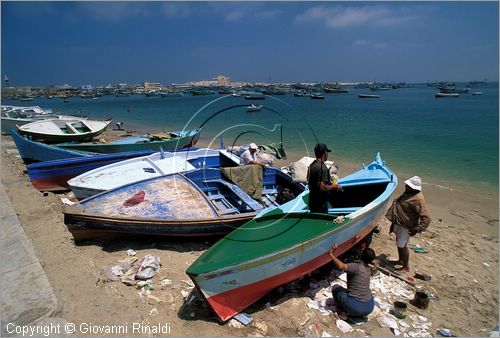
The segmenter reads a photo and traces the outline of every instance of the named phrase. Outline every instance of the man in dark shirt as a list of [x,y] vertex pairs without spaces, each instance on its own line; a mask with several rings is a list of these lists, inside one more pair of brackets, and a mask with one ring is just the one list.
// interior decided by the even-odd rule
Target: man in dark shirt
[[322,143],[317,143],[314,149],[316,160],[312,162],[308,169],[307,175],[309,191],[309,206],[310,212],[324,213],[328,213],[328,198],[330,190],[341,190],[341,185],[332,183],[330,173],[324,162],[326,162],[328,158],[328,153],[331,152],[326,145]]

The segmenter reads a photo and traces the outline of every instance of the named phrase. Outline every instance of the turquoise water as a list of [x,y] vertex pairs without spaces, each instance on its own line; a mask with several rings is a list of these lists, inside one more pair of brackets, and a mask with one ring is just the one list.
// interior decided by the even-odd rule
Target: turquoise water
[[[237,144],[252,142],[261,143],[276,142],[280,140],[280,131],[270,132],[275,124],[281,124],[284,144],[290,159],[295,160],[308,153],[311,157],[316,138],[334,150],[331,158],[353,163],[371,163],[376,152],[381,152],[382,156],[394,170],[399,170],[406,175],[419,175],[426,181],[451,187],[455,185],[468,186],[498,192],[499,118],[498,83],[486,87],[472,88],[472,92],[481,91],[484,95],[461,94],[459,98],[434,98],[435,88],[424,86],[377,92],[381,99],[359,99],[356,93],[369,93],[368,89],[350,89],[349,94],[324,94],[325,100],[315,100],[305,97],[294,97],[292,93],[285,96],[268,97],[261,101],[248,101],[241,97],[224,96],[220,95],[172,97],[168,98],[137,96],[119,98],[110,96],[96,100],[73,98],[66,104],[60,99],[35,99],[29,104],[42,106],[70,114],[82,113],[96,119],[113,117],[113,123],[123,120],[125,129],[155,132],[197,128],[208,119],[203,128],[201,140],[204,144],[211,142],[215,148],[219,145],[219,135],[222,135],[226,146],[231,145],[240,134]],[[208,118],[221,110],[236,105],[249,105],[250,103],[263,104],[267,109],[249,114],[244,107],[235,107]],[[21,104],[20,102],[3,100],[3,104]],[[202,109],[211,100],[216,101]]]

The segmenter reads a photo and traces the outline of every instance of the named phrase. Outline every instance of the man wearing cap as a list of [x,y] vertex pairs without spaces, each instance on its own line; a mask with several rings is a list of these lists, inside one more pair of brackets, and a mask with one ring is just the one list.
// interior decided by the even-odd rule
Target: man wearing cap
[[329,192],[332,190],[341,190],[341,186],[338,184],[333,184],[331,181],[330,171],[326,166],[324,162],[326,162],[328,158],[328,153],[332,151],[323,143],[317,143],[314,149],[316,160],[312,162],[308,169],[307,177],[309,189],[309,206],[310,212],[324,213],[328,213],[328,202]]
[[422,185],[420,177],[415,176],[405,181],[405,190],[402,195],[397,198],[387,212],[385,216],[391,222],[390,233],[395,233],[399,259],[395,264],[402,266],[396,269],[407,272],[410,270],[409,265],[409,249],[408,247],[409,237],[413,236],[426,230],[431,222],[431,218],[426,205],[422,191]]
[[255,143],[251,143],[248,148],[240,157],[240,165],[248,165],[250,164],[259,165],[263,168],[266,168],[266,165],[257,159],[255,157],[256,153],[258,149],[257,145]]

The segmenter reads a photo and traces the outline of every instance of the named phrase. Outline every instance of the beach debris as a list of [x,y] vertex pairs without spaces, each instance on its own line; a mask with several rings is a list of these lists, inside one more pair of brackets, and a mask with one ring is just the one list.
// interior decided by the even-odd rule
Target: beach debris
[[481,239],[488,241],[491,241],[492,239],[492,237],[488,235],[484,234],[482,234],[481,237]]
[[490,264],[486,262],[482,262],[482,265],[485,267],[489,268],[490,266]]
[[346,321],[339,319],[336,320],[336,325],[343,333],[347,333],[353,331],[353,330],[352,326],[347,323]]
[[194,288],[195,286],[192,281],[188,280],[182,280],[180,281],[186,284],[191,288]]
[[420,279],[426,281],[430,281],[432,279],[432,275],[429,275],[422,272],[419,272],[415,271],[414,277],[418,279]]
[[137,272],[135,275],[135,279],[149,279],[153,277],[159,270],[160,266],[160,257],[151,255],[148,254],[141,259],[137,262],[136,267],[138,264]]
[[133,250],[133,249],[128,249],[126,252],[128,257],[129,256],[134,256],[136,255],[136,251]]
[[233,328],[237,328],[239,329],[244,328],[244,325],[239,322],[233,318],[234,319],[232,319],[228,322],[228,326]]
[[169,279],[165,277],[160,280],[160,285],[163,286],[170,285],[172,284],[172,280]]
[[490,336],[491,337],[500,337],[499,329],[499,325],[498,325],[491,331]]
[[447,276],[452,278],[455,277],[455,274],[450,272],[446,274],[448,275]]
[[251,325],[260,333],[264,335],[266,335],[268,330],[268,325],[261,321],[256,321]]
[[335,224],[340,224],[344,222],[344,216],[339,216],[335,218],[332,222]]
[[446,337],[453,337],[455,336],[450,329],[444,328],[439,328],[437,329],[437,333],[439,336]]
[[76,203],[71,201],[67,198],[61,198],[62,203],[65,205],[70,206],[75,204]]
[[411,245],[410,244],[410,249],[417,253],[428,253],[429,251],[423,247],[419,245],[415,244]]
[[398,325],[396,319],[395,320],[393,316],[389,317],[384,315],[380,315],[376,320],[378,324],[382,327],[387,327],[393,329],[398,329]]
[[325,331],[323,331],[321,337],[333,337],[331,334]]
[[186,299],[188,296],[189,294],[190,293],[184,290],[181,290],[181,294],[184,299]]

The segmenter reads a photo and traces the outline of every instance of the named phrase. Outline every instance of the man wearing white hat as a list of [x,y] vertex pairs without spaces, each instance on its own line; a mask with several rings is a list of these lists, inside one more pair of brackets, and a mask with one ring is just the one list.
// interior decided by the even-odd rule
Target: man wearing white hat
[[385,216],[391,223],[390,233],[394,232],[396,236],[396,240],[399,258],[396,264],[402,266],[396,269],[407,272],[410,270],[409,265],[409,249],[408,247],[409,237],[413,236],[418,233],[425,231],[431,222],[431,218],[426,205],[424,197],[421,191],[422,185],[420,177],[415,176],[405,181],[405,190],[401,196],[394,200],[392,205],[387,212]]
[[251,143],[246,151],[241,154],[240,159],[240,165],[250,165],[248,164],[258,165],[262,166],[263,169],[267,166],[256,158],[256,153],[258,149],[257,145],[255,143]]

